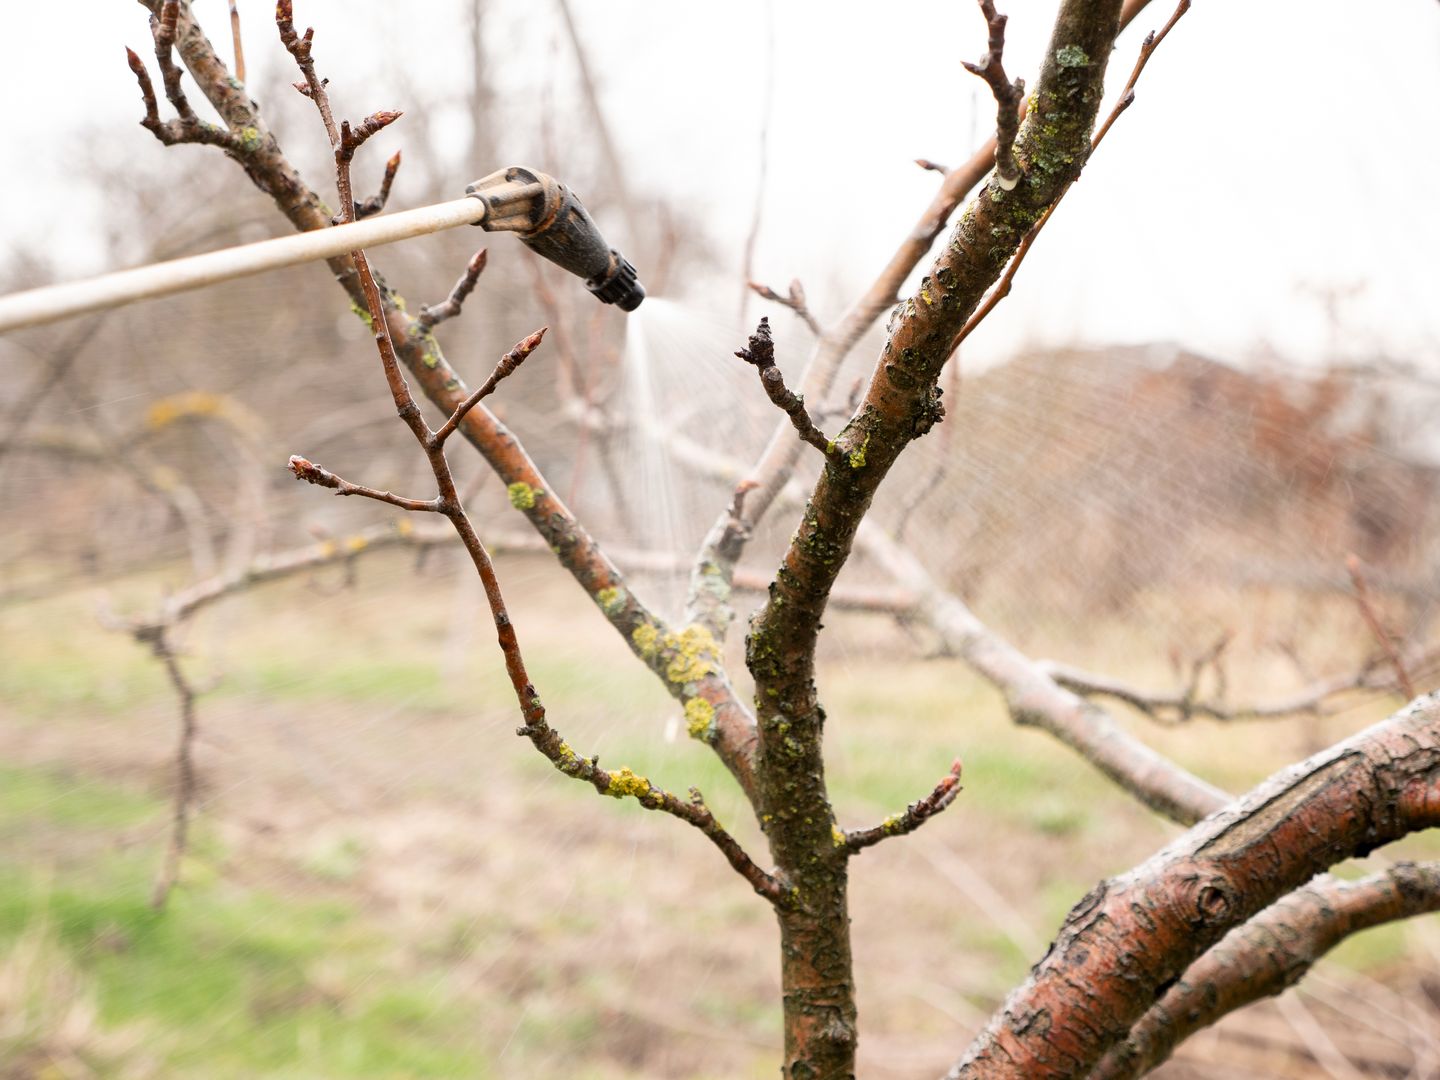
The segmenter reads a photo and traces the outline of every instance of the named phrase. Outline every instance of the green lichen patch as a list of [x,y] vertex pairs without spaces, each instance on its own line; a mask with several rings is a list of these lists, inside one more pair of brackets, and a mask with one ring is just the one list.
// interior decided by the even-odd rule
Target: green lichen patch
[[622,588],[612,586],[600,590],[595,596],[596,602],[607,616],[614,616],[620,613],[624,608],[628,599],[626,591]]
[[868,433],[866,438],[859,449],[848,453],[847,460],[851,469],[861,469],[865,467],[867,459],[867,452],[870,440]]
[[695,682],[714,671],[718,647],[709,629],[696,623],[688,626],[678,635],[667,635],[667,645],[674,651],[667,665],[666,676],[670,682],[682,684]]
[[534,508],[539,491],[523,481],[518,481],[507,486],[507,492],[510,503],[516,509],[526,511]]
[[642,658],[648,660],[653,659],[658,653],[661,640],[658,629],[652,624],[647,622],[637,627],[631,634],[632,640]]
[[652,624],[646,622],[632,631],[631,639],[639,655],[647,661],[661,661],[664,665],[663,675],[670,682],[682,686],[696,682],[718,669],[719,646],[708,627],[692,623],[677,634],[671,631],[662,632]]
[[1057,63],[1063,68],[1090,66],[1091,60],[1083,48],[1073,44],[1064,46],[1057,50],[1055,55]]
[[636,774],[626,766],[610,773],[610,783],[604,794],[619,799],[630,797],[640,798],[650,793],[651,785],[647,778]]
[[686,718],[687,730],[691,737],[704,741],[710,741],[714,734],[714,724],[715,710],[712,703],[702,697],[693,697],[685,703],[684,712]]

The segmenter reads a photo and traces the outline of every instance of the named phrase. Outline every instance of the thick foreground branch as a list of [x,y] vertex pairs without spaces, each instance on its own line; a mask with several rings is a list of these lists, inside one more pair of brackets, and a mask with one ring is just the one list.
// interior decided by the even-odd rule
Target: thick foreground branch
[[1180,1042],[1240,1008],[1294,986],[1324,954],[1351,935],[1381,924],[1440,910],[1440,863],[1400,863],[1384,872],[1355,881],[1341,881],[1327,875],[1285,897],[1232,932],[1195,962],[1131,1030],[1127,1038],[1109,1051],[1091,1074],[1091,1080],[1126,1080],[1144,1075],[1165,1061]]
[[1430,695],[1356,736],[1276,775],[1224,810],[1212,816],[1127,875],[1101,883],[1072,910],[1050,950],[949,1074],[951,1078],[1038,1080],[1085,1076],[1205,950],[1234,928],[1338,862],[1367,853],[1410,832],[1440,824],[1440,698]]

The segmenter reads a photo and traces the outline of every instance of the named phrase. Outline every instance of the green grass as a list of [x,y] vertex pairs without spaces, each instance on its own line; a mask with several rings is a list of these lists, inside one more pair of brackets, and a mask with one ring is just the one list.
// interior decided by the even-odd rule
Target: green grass
[[[159,843],[48,867],[0,860],[0,957],[32,926],[46,925],[70,963],[92,982],[101,1025],[152,1031],[166,1075],[246,1076],[484,1077],[487,1066],[474,1050],[466,1008],[436,995],[434,983],[396,970],[386,930],[351,904],[299,899],[226,883],[213,875],[188,873],[164,912],[153,911],[147,901]],[[7,768],[0,776],[0,826],[38,818],[65,830],[48,838],[48,847],[61,850],[80,831],[99,825],[124,827],[164,809],[154,800],[96,782],[78,786],[46,772]]]
[[[0,696],[18,733],[51,727],[48,753],[65,767],[0,767],[0,971],[13,944],[41,931],[98,1005],[98,1023],[115,1032],[142,1031],[162,1076],[395,1077],[522,1075],[618,1077],[645,1073],[628,1055],[667,1045],[710,1067],[751,1051],[682,1041],[664,1022],[732,1030],[772,1045],[776,1018],[771,972],[773,918],[686,826],[628,803],[596,798],[513,737],[514,701],[483,618],[465,650],[445,649],[453,613],[444,603],[400,603],[406,578],[398,572],[312,605],[308,586],[279,587],[234,601],[219,656],[225,680],[200,701],[201,726],[220,729],[202,773],[218,801],[200,815],[180,886],[163,916],[145,905],[166,829],[165,758],[173,739],[175,704],[158,664],[129,638],[95,627],[86,599],[53,603],[36,634],[19,614],[0,613]],[[925,833],[977,866],[994,865],[1003,897],[1042,939],[1101,876],[1123,870],[1174,834],[1045,733],[1014,727],[999,699],[956,662],[889,659],[869,668],[826,664],[818,681],[827,709],[827,774],[842,825],[868,827],[930,791],[957,755],[964,760],[963,794]],[[679,707],[592,614],[547,618],[519,610],[532,676],[564,736],[610,769],[625,765],[680,794],[698,785],[721,820],[763,861],[764,842],[729,773],[709,749],[685,736],[659,738]],[[977,1007],[988,1008],[1036,959],[898,851],[915,837],[856,863],[853,909],[896,954],[895,985],[950,949]],[[277,728],[304,723],[322,748],[328,721],[357,735],[332,762],[338,787],[360,778],[362,818],[333,833],[295,830],[263,843],[241,838],[250,807],[223,797],[242,770],[226,757],[254,716]],[[1164,729],[1137,722],[1136,734],[1237,791],[1299,753],[1276,727]],[[456,846],[396,863],[383,827],[438,808],[457,814]],[[1342,964],[1375,971],[1406,955],[1405,930],[1386,926],[1351,940],[1334,954]],[[380,879],[413,868],[417,879],[399,894],[430,917],[404,925]],[[909,1032],[913,1003],[878,993],[877,1024]],[[215,642],[197,629],[186,667],[203,683]],[[1440,855],[1440,830],[1398,847],[1412,858]],[[675,948],[692,949],[701,966],[671,978]],[[548,593],[514,589],[517,609],[557,600]],[[657,1003],[658,1028],[623,1010]],[[297,780],[295,816],[316,821]],[[769,1052],[755,1051],[757,1071],[773,1068]],[[628,1034],[611,1046],[616,1016]]]
[[101,782],[85,775],[41,769],[22,769],[0,766],[0,833],[13,829],[18,831],[42,823],[58,826],[123,828],[137,824],[157,814],[162,808],[153,797]]

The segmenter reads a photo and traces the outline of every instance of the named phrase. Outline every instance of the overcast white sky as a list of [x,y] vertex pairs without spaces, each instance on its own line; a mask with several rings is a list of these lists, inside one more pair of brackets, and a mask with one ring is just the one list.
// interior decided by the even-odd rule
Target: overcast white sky
[[[1440,364],[1440,4],[1433,0],[1198,0],[1144,74],[1136,104],[1119,123],[1027,263],[1014,294],[973,344],[972,357],[997,357],[1031,341],[1174,341],[1235,358],[1269,346],[1298,363],[1316,362],[1333,344],[1315,290],[1361,288],[1343,303],[1343,351],[1382,349],[1421,362]],[[666,0],[572,0],[634,188],[659,189],[704,215],[720,252],[736,269],[755,198],[771,25],[774,61],[768,172],[755,276],[779,285],[800,276],[821,316],[835,316],[867,282],[927,204],[937,179],[911,164],[917,155],[956,164],[989,129],[994,104],[958,62],[982,53],[985,28],[968,0],[871,3],[785,0],[687,4]],[[10,135],[0,146],[7,198],[0,202],[0,230],[9,241],[47,238],[71,273],[103,269],[87,239],[104,204],[76,163],[85,132],[98,124],[131,139],[138,159],[163,152],[135,123],[141,113],[121,45],[148,51],[144,10],[131,0],[79,0],[56,29],[54,4],[17,5],[6,17],[12,48],[1,76]],[[373,0],[297,0],[297,20],[318,27],[317,56],[351,115],[406,104],[373,77],[383,55],[437,95],[463,93],[468,57],[455,0],[398,6]],[[494,0],[488,43],[502,96],[550,92],[565,107],[575,76],[548,0]],[[1010,0],[1009,69],[1031,79],[1046,39],[1053,2]],[[282,62],[267,0],[240,0],[251,73]],[[1124,37],[1111,65],[1112,87],[1124,82],[1144,30],[1161,25],[1173,5],[1156,0]],[[535,154],[536,132],[506,128],[497,166]],[[468,120],[460,110],[440,108],[432,114],[464,158]],[[216,41],[228,38],[225,0],[194,0]],[[46,41],[62,45],[64,78],[51,73]],[[393,208],[408,206],[402,180]]]

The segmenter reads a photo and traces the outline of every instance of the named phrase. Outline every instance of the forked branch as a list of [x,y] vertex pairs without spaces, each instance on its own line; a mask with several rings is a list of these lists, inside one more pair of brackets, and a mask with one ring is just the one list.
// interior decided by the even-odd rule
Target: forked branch
[[802,440],[817,449],[831,461],[841,460],[833,443],[817,427],[807,411],[803,397],[792,392],[785,384],[783,375],[775,362],[773,340],[767,317],[763,316],[756,330],[749,338],[747,347],[737,351],[734,355],[757,368],[762,386],[771,402],[787,415]]
[[240,138],[225,128],[200,120],[191,108],[181,85],[181,73],[172,56],[179,10],[178,0],[169,0],[160,7],[159,13],[151,16],[151,27],[157,61],[165,87],[167,98],[178,114],[176,118],[166,121],[161,120],[154,87],[143,61],[133,50],[126,48],[127,61],[138,82],[145,114],[140,123],[166,145],[189,143],[214,145],[230,153],[237,153],[243,149]]
[[1090,1080],[1127,1080],[1145,1075],[1165,1061],[1182,1041],[1233,1012],[1265,997],[1277,995],[1298,983],[1325,954],[1349,936],[1378,925],[1440,910],[1440,863],[1399,863],[1386,871],[1351,882],[1324,876],[1288,895],[1230,933],[1188,968],[1183,976],[1138,1020],[1125,1039],[1111,1048],[1090,1075]]
[[[1047,209],[1026,233],[1000,279],[956,336],[952,344],[952,351],[963,342],[1011,291],[1015,276],[1039,235],[1073,182],[1067,183]],[[1151,56],[1178,21],[1190,8],[1192,0],[1181,0],[1170,18],[1158,33],[1152,32],[1146,36],[1130,76],[1115,106],[1092,138],[1090,148],[1091,154],[1097,148],[1117,119],[1134,101],[1136,84]]]
[[950,1073],[951,1078],[1038,1080],[1085,1075],[1205,951],[1234,929],[1333,865],[1440,822],[1440,700],[1432,695],[1344,742],[1272,777],[1126,875],[1101,883],[1072,910],[1051,949]]
[[995,157],[995,170],[998,184],[1003,191],[1013,190],[1020,180],[1021,170],[1015,156],[1014,145],[1018,133],[1025,87],[1023,79],[1009,80],[1003,65],[1003,56],[1007,16],[998,13],[992,0],[978,0],[988,28],[988,49],[979,63],[961,61],[966,70],[983,79],[990,88],[997,105],[997,127]]
[[487,249],[481,248],[473,255],[464,272],[458,279],[445,300],[437,304],[423,306],[417,317],[417,324],[424,331],[430,330],[443,321],[460,315],[465,301],[473,291],[487,263]]
[[[441,429],[431,430],[410,390],[389,331],[383,298],[363,250],[350,253],[365,297],[377,351],[397,412],[426,454],[438,491],[435,500],[406,500],[353,485],[303,459],[292,457],[290,466],[298,478],[336,489],[343,494],[363,494],[411,510],[428,510],[442,514],[452,523],[482,582],[509,678],[524,721],[517,734],[527,738],[560,772],[591,784],[597,792],[617,798],[633,797],[643,807],[679,818],[709,838],[756,892],[777,905],[788,902],[788,894],[779,881],[756,864],[710,812],[698,790],[692,788],[690,801],[682,800],[625,767],[612,772],[599,768],[598,759],[578,756],[548,722],[545,707],[528,674],[524,659],[491,559],[462,504],[443,446],[470,410],[523,362],[541,342],[543,330],[527,337],[501,359],[485,383],[459,404]],[[347,218],[353,213],[349,171],[355,148],[399,115],[379,112],[353,133],[347,121],[340,122],[340,144],[335,153],[337,180]],[[330,115],[324,82],[311,82],[311,93],[324,118]],[[308,33],[303,54],[308,58]]]
[[808,307],[807,299],[802,283],[796,278],[789,283],[787,294],[782,295],[768,285],[753,281],[748,283],[749,288],[762,298],[790,309],[810,330],[818,338],[823,337],[823,329]]

